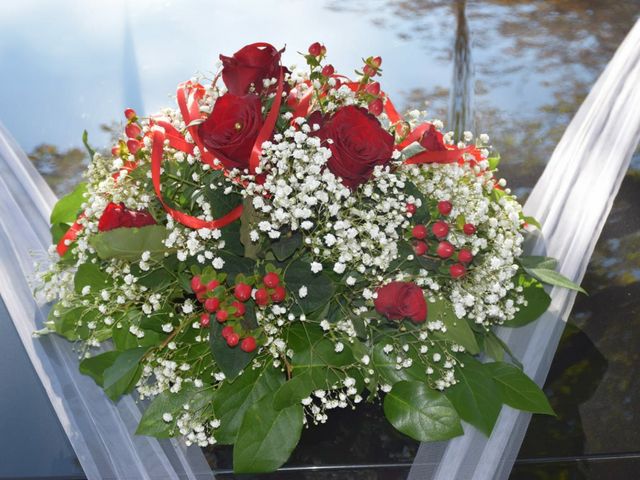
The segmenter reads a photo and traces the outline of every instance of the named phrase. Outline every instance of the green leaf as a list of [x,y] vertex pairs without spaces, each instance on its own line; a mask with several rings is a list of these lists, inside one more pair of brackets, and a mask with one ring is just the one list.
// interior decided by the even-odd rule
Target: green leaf
[[587,292],[580,286],[561,274],[554,270],[542,268],[525,268],[525,270],[528,274],[544,283],[577,291],[586,294]]
[[502,324],[507,327],[518,327],[523,326],[539,318],[542,314],[546,312],[551,302],[551,299],[544,289],[541,283],[534,279],[524,275],[519,275],[519,285],[523,287],[523,292],[524,297],[527,302],[527,306],[519,305],[520,310],[515,315],[513,319]]
[[544,393],[538,386],[538,385],[519,369],[513,365],[503,362],[486,363],[484,366],[489,371],[500,390],[503,403],[517,409],[535,413],[554,415],[555,414]]
[[83,263],[78,267],[74,276],[74,288],[77,293],[81,293],[84,287],[88,285],[91,289],[91,292],[95,294],[109,285],[109,276],[100,269],[96,264],[90,263]]
[[301,434],[303,423],[303,409],[301,405],[295,405],[279,410],[273,409],[273,395],[267,395],[254,405],[246,412],[235,443],[233,453],[233,464],[235,473],[261,473],[274,471],[286,462],[297,444]]
[[119,351],[110,351],[82,360],[79,365],[79,369],[82,374],[90,376],[98,385],[103,386],[104,382],[104,373],[107,368],[111,367],[119,355]]
[[[180,414],[184,412],[183,406],[188,403],[191,411],[198,410],[211,403],[215,393],[212,389],[200,390],[187,386],[176,393],[171,392],[167,390],[157,395],[145,410],[135,433],[139,435],[153,436],[157,438],[170,438],[175,432],[175,422]],[[173,420],[168,422],[163,419],[164,413],[168,413],[173,416]]]
[[420,360],[418,353],[415,346],[411,344],[408,351],[402,353],[412,359],[412,363],[410,367],[404,368],[397,368],[398,363],[396,359],[398,355],[397,351],[392,351],[388,354],[383,351],[386,344],[394,345],[394,342],[389,338],[384,338],[377,340],[373,348],[372,357],[372,363],[373,367],[386,383],[393,385],[398,382],[403,381],[417,381],[421,382],[425,381],[427,377],[424,366]]
[[231,286],[235,284],[235,278],[238,274],[251,275],[255,272],[256,263],[253,259],[237,255],[227,251],[220,251],[216,254],[224,260],[224,271],[228,274],[227,279],[227,284]]
[[51,213],[50,220],[50,224],[71,224],[75,222],[80,212],[81,206],[84,201],[84,195],[87,190],[87,182],[82,182],[70,193],[60,199],[55,205]]
[[[80,340],[86,340],[91,335],[91,331],[87,326],[88,322],[96,321],[102,316],[96,308],[90,306],[88,307],[82,306],[64,307],[59,303],[52,307],[48,316],[48,321],[53,324],[55,332],[71,341]],[[58,316],[54,315],[56,311],[60,312]]]
[[271,248],[277,260],[283,262],[289,258],[302,244],[302,235],[297,232],[291,232],[271,244]]
[[218,366],[229,380],[235,379],[238,375],[250,362],[255,356],[258,350],[248,353],[243,351],[238,345],[234,347],[229,347],[222,335],[222,331],[223,325],[212,318],[210,325],[210,337],[209,342],[212,354],[215,361]]
[[425,383],[413,381],[402,381],[395,384],[390,392],[385,396],[383,405],[385,416],[396,429],[414,439],[421,442],[446,440],[463,434],[459,416],[446,396],[429,388]]
[[142,347],[120,352],[112,365],[105,370],[103,376],[103,387],[109,398],[115,401],[123,394],[129,392],[134,386],[141,371],[140,361],[148,349],[146,347]]
[[300,401],[308,396],[317,388],[313,378],[309,369],[306,369],[295,375],[289,380],[282,384],[279,389],[274,393],[273,406],[277,411],[293,405],[299,404]]
[[[310,264],[302,260],[296,260],[289,265],[286,269],[285,276],[285,282],[287,286],[287,290],[291,292],[306,315],[322,307],[331,299],[334,294],[335,290],[334,282],[322,271],[315,274],[310,271]],[[299,293],[299,289],[303,286],[307,286],[307,294],[304,298],[300,298]]]
[[221,423],[215,435],[220,444],[233,444],[245,414],[248,409],[264,396],[277,390],[285,382],[283,373],[269,365],[265,368],[253,369],[248,369],[232,382],[225,382],[217,391],[213,404],[214,410]]
[[495,151],[492,155],[487,158],[487,160],[489,164],[489,169],[491,170],[495,170],[498,166],[500,163],[501,157],[499,153]]
[[539,256],[523,256],[518,259],[519,262],[525,269],[530,268],[536,268],[549,269],[554,270],[558,264],[557,260],[551,257]]
[[542,227],[538,220],[534,217],[530,216],[524,216],[523,214],[522,219],[523,221],[530,225],[532,225],[535,227],[540,231]]
[[440,332],[436,332],[436,336],[449,340],[463,346],[470,354],[476,354],[481,352],[473,331],[465,318],[459,319],[456,317],[451,304],[445,300],[439,299],[436,301],[428,304],[428,308],[427,321],[434,321],[439,320],[443,322],[447,329],[444,333]]
[[158,225],[151,225],[139,228],[118,228],[97,234],[89,238],[90,245],[94,248],[101,259],[110,259],[114,258],[132,261],[139,260],[144,251],[149,251],[154,258],[162,258],[165,252],[171,251],[163,244],[168,232],[164,226]]
[[444,392],[462,419],[475,426],[489,437],[500,412],[502,404],[500,391],[489,372],[481,363],[470,356],[464,355],[464,367],[456,369],[456,377],[460,382]]
[[52,224],[50,231],[51,233],[52,243],[57,245],[61,239],[68,230],[70,228],[69,224],[64,223]]
[[484,337],[484,349],[488,356],[497,361],[502,361],[504,357],[505,352],[501,342],[498,340],[493,332],[491,332]]
[[91,163],[92,162],[96,152],[95,151],[91,146],[88,141],[88,132],[84,129],[82,136],[82,141],[89,155],[89,159]]

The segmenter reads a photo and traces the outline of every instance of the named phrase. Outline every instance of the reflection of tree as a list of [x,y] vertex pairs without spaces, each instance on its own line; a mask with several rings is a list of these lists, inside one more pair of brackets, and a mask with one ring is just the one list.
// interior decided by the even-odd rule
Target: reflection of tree
[[86,161],[87,156],[85,151],[77,148],[73,148],[63,151],[59,150],[57,146],[46,144],[41,144],[34,149],[28,156],[57,195],[61,195],[68,192],[79,180],[83,171],[87,165]]

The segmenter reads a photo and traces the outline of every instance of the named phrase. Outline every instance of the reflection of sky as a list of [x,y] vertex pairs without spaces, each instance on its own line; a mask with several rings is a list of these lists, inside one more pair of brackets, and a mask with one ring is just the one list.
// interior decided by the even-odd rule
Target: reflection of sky
[[[244,44],[256,41],[268,41],[278,46],[288,44],[285,62],[300,62],[296,53],[318,39],[328,46],[330,60],[338,69],[348,74],[358,67],[361,58],[375,53],[383,56],[384,88],[402,104],[402,94],[416,88],[429,90],[450,84],[452,68],[448,53],[452,49],[454,29],[447,35],[431,35],[427,44],[422,36],[400,39],[398,28],[381,28],[374,25],[371,17],[356,11],[335,11],[328,9],[326,3],[297,0],[277,0],[222,2],[138,0],[134,2],[115,1],[107,2],[22,0],[18,2],[2,2],[0,9],[0,119],[27,151],[43,141],[66,147],[78,144],[82,130],[86,128],[96,143],[104,142],[105,136],[99,137],[99,124],[120,120],[123,107],[144,105],[148,114],[166,105],[175,85],[195,72],[211,72],[220,53],[232,53]],[[511,76],[507,84],[497,87],[487,99],[501,109],[523,111],[538,105],[548,94],[538,81]],[[452,10],[439,8],[419,22],[429,25],[444,22],[453,23]],[[481,61],[492,53],[483,48],[473,51],[473,57]],[[414,18],[403,26],[408,30],[414,28],[417,22]],[[498,37],[491,49],[503,48]]]

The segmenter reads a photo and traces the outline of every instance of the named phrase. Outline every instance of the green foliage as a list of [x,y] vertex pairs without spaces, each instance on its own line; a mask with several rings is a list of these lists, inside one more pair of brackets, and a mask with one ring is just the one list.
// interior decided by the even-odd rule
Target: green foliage
[[90,376],[98,385],[103,386],[104,384],[104,374],[105,370],[113,365],[119,354],[119,351],[110,351],[82,360],[79,365],[79,369],[82,374]]
[[114,401],[118,399],[122,394],[130,392],[133,388],[141,372],[141,368],[140,361],[148,349],[143,347],[118,352],[112,364],[103,371],[103,387],[108,396]]
[[77,269],[74,278],[74,288],[76,292],[80,294],[85,286],[89,286],[93,294],[97,294],[100,290],[109,286],[110,282],[110,277],[100,269],[98,265],[91,263],[82,263]]
[[464,367],[456,369],[456,377],[461,381],[454,386],[445,390],[445,394],[451,402],[462,419],[476,427],[488,436],[490,435],[500,412],[502,404],[500,392],[489,371],[477,360],[470,356],[464,355]]
[[513,365],[503,362],[487,363],[484,366],[491,374],[500,391],[502,402],[514,408],[534,413],[538,413],[551,415],[555,414],[544,393],[523,371]]
[[518,327],[523,326],[539,318],[549,307],[551,299],[544,289],[541,283],[534,279],[526,275],[520,275],[518,279],[519,285],[523,287],[523,293],[524,297],[527,302],[526,306],[521,305],[519,310],[515,315],[513,319],[503,323],[504,326],[511,327]]
[[90,245],[94,248],[101,259],[110,259],[114,258],[119,259],[133,261],[139,260],[143,252],[149,251],[152,258],[162,258],[165,253],[169,251],[163,242],[167,235],[167,231],[165,227],[160,225],[151,225],[139,228],[118,228],[97,234],[89,238]]
[[220,427],[216,430],[216,438],[220,444],[233,444],[235,440],[246,411],[255,403],[266,395],[275,392],[284,382],[284,374],[270,365],[269,366],[256,369],[247,369],[232,382],[227,381],[217,391],[213,404],[214,410],[221,423]]
[[417,350],[413,345],[409,346],[409,350],[403,353],[412,359],[412,365],[407,368],[397,368],[397,352],[393,351],[388,354],[383,351],[386,344],[394,345],[394,343],[390,337],[383,337],[376,341],[373,347],[372,358],[372,363],[373,367],[384,383],[392,385],[398,382],[405,381],[425,381],[426,377],[425,368],[420,359]]
[[302,244],[302,235],[298,232],[288,232],[290,233],[285,235],[271,244],[271,249],[273,252],[275,257],[278,261],[283,262],[290,258],[294,253]]
[[462,428],[458,414],[449,400],[440,392],[436,392],[423,383],[415,381],[402,381],[395,384],[390,392],[384,398],[384,412],[387,419],[399,431],[418,441],[439,441],[446,440],[463,434]]
[[[309,263],[303,260],[295,260],[286,267],[285,276],[285,281],[288,290],[292,293],[298,304],[304,313],[308,314],[326,305],[335,293],[335,286],[333,281],[322,271],[318,273],[312,274]],[[299,295],[299,289],[303,286],[307,286],[307,294],[303,299]]]
[[81,212],[81,206],[84,201],[84,195],[87,190],[87,182],[82,182],[70,193],[61,198],[55,205],[50,216],[50,222],[52,225],[59,224],[70,224],[74,223]]
[[303,410],[301,404],[293,405],[279,410],[273,409],[273,395],[269,394],[253,405],[247,410],[238,433],[233,452],[233,459],[234,473],[258,473],[274,471],[286,462],[299,440],[303,424]]
[[481,352],[474,333],[466,318],[460,319],[456,317],[451,304],[444,300],[439,299],[435,302],[429,303],[427,317],[429,322],[439,320],[443,322],[447,329],[446,333],[436,332],[436,336],[443,338],[463,346],[470,354],[476,354]]
[[569,289],[578,291],[582,293],[587,293],[583,288],[576,284],[566,277],[556,271],[557,265],[557,260],[549,257],[537,256],[524,256],[519,258],[519,262],[527,273],[533,277],[544,283]]
[[222,331],[223,325],[216,321],[212,316],[210,324],[210,338],[209,342],[211,351],[217,365],[229,380],[235,379],[238,375],[249,363],[255,356],[256,352],[246,353],[237,346],[232,348],[228,346],[227,342],[222,336]]

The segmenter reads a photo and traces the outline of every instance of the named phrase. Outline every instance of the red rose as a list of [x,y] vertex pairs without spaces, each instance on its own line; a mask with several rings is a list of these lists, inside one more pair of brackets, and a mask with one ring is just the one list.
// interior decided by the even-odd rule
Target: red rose
[[223,81],[227,87],[229,92],[235,95],[243,95],[248,93],[251,84],[255,85],[255,90],[258,94],[262,92],[264,79],[278,78],[280,71],[280,62],[281,52],[271,45],[264,43],[255,43],[244,47],[230,57],[219,55],[223,65],[222,74]]
[[326,146],[331,150],[332,154],[327,163],[329,170],[342,179],[343,184],[353,190],[369,179],[376,165],[383,165],[390,161],[393,150],[394,140],[393,136],[383,129],[377,119],[368,113],[365,109],[353,106],[347,106],[340,109],[329,119],[322,126],[317,135],[324,141],[331,139],[331,143],[327,142]]
[[404,318],[408,318],[417,323],[421,323],[425,321],[427,317],[427,304],[422,289],[412,282],[392,282],[377,289],[377,297],[374,302],[375,309],[390,320],[400,320]]
[[239,96],[228,93],[217,99],[210,115],[198,128],[198,134],[207,149],[215,155],[227,169],[237,168],[242,169],[248,168],[250,154],[263,123],[260,98],[254,94]]
[[448,150],[444,142],[442,133],[437,130],[433,125],[430,125],[428,129],[424,132],[419,142],[422,147],[429,151],[441,151]]
[[137,227],[142,227],[156,224],[155,220],[148,211],[135,211],[127,209],[123,203],[117,204],[110,202],[107,206],[99,220],[98,227],[98,231],[103,232],[124,227],[128,228]]

